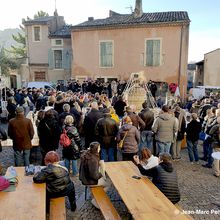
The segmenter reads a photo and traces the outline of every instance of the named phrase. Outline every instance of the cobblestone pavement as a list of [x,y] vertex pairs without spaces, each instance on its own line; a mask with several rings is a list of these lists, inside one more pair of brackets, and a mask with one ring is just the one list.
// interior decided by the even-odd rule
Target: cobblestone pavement
[[[190,215],[195,219],[220,219],[220,192],[219,188],[220,182],[220,178],[216,178],[212,173],[212,169],[208,169],[201,166],[204,162],[200,160],[200,164],[190,164],[188,160],[187,150],[183,148],[182,152],[182,160],[175,162],[174,163],[177,170],[179,183],[181,194],[181,199],[180,203],[179,203],[183,210],[193,211],[198,213]],[[76,220],[102,220],[103,218],[101,213],[91,205],[90,200],[91,197],[89,195],[87,201],[85,201],[84,196],[84,192],[85,188],[81,184],[77,177],[72,177],[75,184],[77,204],[77,211],[73,213],[68,209],[69,205],[67,200],[67,220],[73,219]],[[12,148],[8,147],[3,147],[3,151],[0,155],[0,163],[2,163],[4,167],[9,167],[7,166],[13,165],[13,152]],[[117,201],[113,203],[118,211],[122,219],[129,219],[129,215],[127,209],[122,201]],[[120,198],[113,186],[112,186],[108,193],[111,199],[116,200]],[[202,211],[208,211],[210,214],[201,214]],[[211,211],[219,211],[218,214],[211,214]],[[200,152],[202,147],[200,147]]]

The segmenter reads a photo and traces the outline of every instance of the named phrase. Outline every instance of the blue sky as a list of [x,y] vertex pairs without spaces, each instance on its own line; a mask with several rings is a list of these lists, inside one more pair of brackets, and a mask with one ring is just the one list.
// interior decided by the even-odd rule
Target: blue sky
[[[187,11],[191,20],[190,29],[189,61],[198,61],[203,59],[205,53],[209,52],[218,48],[220,48],[220,0],[150,0],[142,0],[143,4],[143,11],[146,12],[175,11]],[[56,0],[57,4],[58,13],[64,16],[67,23],[70,24],[76,24],[85,21],[88,17],[92,16],[95,18],[104,18],[108,16],[109,9],[121,13],[130,13],[129,6],[135,7],[135,0]],[[3,30],[7,28],[13,28],[18,27],[21,22],[21,19],[27,17],[27,16],[32,17],[37,11],[42,10],[48,12],[51,16],[54,11],[55,0],[7,0],[1,2],[0,25],[0,30]]]

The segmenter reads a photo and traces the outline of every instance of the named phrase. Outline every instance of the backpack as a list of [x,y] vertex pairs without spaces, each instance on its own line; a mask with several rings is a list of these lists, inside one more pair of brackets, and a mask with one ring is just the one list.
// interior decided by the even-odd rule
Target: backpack
[[71,142],[71,139],[68,137],[67,132],[69,131],[64,128],[62,134],[60,136],[60,141],[59,139],[60,146],[61,144],[64,148],[70,146]]

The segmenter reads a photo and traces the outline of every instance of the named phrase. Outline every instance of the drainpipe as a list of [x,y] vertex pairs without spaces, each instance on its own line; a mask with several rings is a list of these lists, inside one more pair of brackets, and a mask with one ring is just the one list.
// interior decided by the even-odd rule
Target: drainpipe
[[182,57],[182,51],[183,37],[183,24],[181,27],[180,43],[180,49],[179,60],[179,64],[178,79],[178,86],[180,89],[180,83],[181,71]]

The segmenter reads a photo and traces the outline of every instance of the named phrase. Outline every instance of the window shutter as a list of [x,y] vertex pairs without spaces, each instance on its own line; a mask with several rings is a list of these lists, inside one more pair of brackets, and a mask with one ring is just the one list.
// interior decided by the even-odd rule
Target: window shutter
[[62,58],[63,58],[62,63],[62,67],[63,69],[67,69],[67,70],[71,69],[71,61],[72,57],[71,54],[71,50],[69,49],[63,49]]
[[153,66],[153,40],[147,40],[146,45],[147,43],[146,48],[147,51],[146,52],[147,55],[146,56],[146,62],[147,66]]
[[159,66],[160,64],[160,40],[154,40],[153,53],[154,51],[153,56],[153,66]]
[[53,51],[54,50],[50,49],[48,51],[48,61],[49,69],[54,69],[54,62]]
[[112,42],[101,42],[100,45],[100,66],[103,67],[112,67],[113,65],[112,59],[113,53],[112,53],[113,51]]

